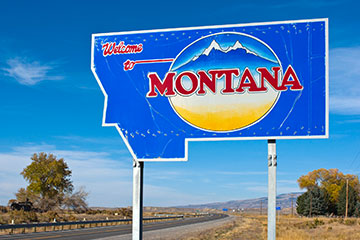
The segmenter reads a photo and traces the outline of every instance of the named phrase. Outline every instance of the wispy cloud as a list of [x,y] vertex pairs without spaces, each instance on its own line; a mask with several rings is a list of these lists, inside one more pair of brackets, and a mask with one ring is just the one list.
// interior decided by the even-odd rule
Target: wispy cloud
[[356,115],[360,114],[360,46],[356,47],[348,48],[337,48],[330,51],[330,109],[333,113],[351,115]]
[[6,61],[8,66],[1,69],[4,71],[4,75],[8,76],[14,79],[21,84],[26,85],[34,85],[40,82],[47,80],[60,80],[64,78],[63,76],[56,74],[57,70],[57,65],[53,63],[47,64],[41,63],[37,61],[30,61],[24,58],[13,58]]
[[[27,185],[20,173],[24,168],[31,163],[31,157],[33,153],[43,152],[52,153],[59,158],[64,158],[72,172],[72,179],[75,187],[84,186],[90,193],[88,199],[90,206],[105,206],[109,207],[130,206],[132,197],[132,160],[127,151],[123,153],[103,150],[95,150],[98,148],[70,148],[65,145],[61,146],[43,143],[29,143],[9,149],[5,152],[0,152],[0,205],[7,204],[8,200],[14,197],[14,193],[21,187],[26,187]],[[171,206],[220,201],[227,201],[231,199],[245,199],[251,196],[266,196],[267,188],[267,171],[218,171],[211,169],[202,171],[187,169],[179,169],[173,166],[158,168],[151,164],[146,164],[144,194],[145,204],[153,206]],[[278,187],[278,193],[298,190],[297,183],[289,177],[280,177],[286,175],[279,172]],[[87,138],[75,137],[76,142]],[[71,146],[71,138],[66,138]],[[87,139],[92,143],[92,139]]]
[[[295,187],[289,186],[283,186],[279,185],[278,187],[277,185],[277,194],[287,193],[292,192],[299,192],[302,190],[298,187],[294,186]],[[260,186],[251,186],[246,188],[247,191],[253,191],[251,192],[261,193],[265,196],[266,196],[268,192],[268,188],[267,186],[263,186],[259,185]]]
[[336,123],[341,124],[346,124],[351,123],[349,124],[353,123],[355,124],[360,123],[360,119],[354,118],[356,119],[349,119],[341,120],[337,120]]
[[204,203],[204,196],[200,195],[192,194],[181,192],[169,187],[150,185],[145,184],[144,189],[144,197],[145,205],[152,206],[173,206],[182,205],[188,203],[196,204],[200,203]]
[[[26,187],[26,183],[20,173],[24,168],[31,163],[31,157],[33,153],[42,152],[52,153],[59,158],[64,158],[72,172],[72,178],[73,182],[76,187],[85,186],[86,190],[90,192],[89,199],[89,204],[93,206],[128,206],[131,202],[131,193],[132,165],[131,158],[113,159],[111,155],[106,152],[90,151],[59,149],[55,145],[41,144],[38,145],[30,144],[25,146],[15,147],[11,151],[0,153],[0,205],[6,204],[9,199],[14,198],[14,193],[21,187]],[[121,189],[121,191],[115,191],[115,189]],[[116,201],[113,199],[119,199]]]
[[[68,143],[77,144],[81,143],[92,144],[111,145],[118,145],[122,141],[120,137],[119,136],[113,137],[87,137],[72,135],[69,135],[65,136],[55,136],[55,138],[65,142]],[[120,151],[122,152],[127,153],[129,152],[125,149],[124,149]]]
[[218,171],[220,172],[216,172],[216,174],[231,175],[239,175],[243,176],[254,175],[267,175],[267,172],[265,171],[251,171],[245,172],[239,171],[239,172],[223,171]]
[[[56,145],[44,144],[27,144],[13,148],[7,152],[0,152],[0,205],[6,205],[9,199],[14,198],[14,194],[20,188],[28,185],[20,174],[24,167],[31,163],[31,157],[33,153],[43,152],[52,153],[59,158],[64,158],[72,172],[72,179],[75,187],[86,186],[85,190],[90,192],[88,200],[90,206],[124,207],[131,205],[132,193],[132,159],[126,154],[118,153],[116,157],[108,152],[92,150],[72,150],[59,148]],[[145,204],[153,206],[162,206],[179,205],[189,203],[202,203],[205,198],[201,195],[195,195],[169,187],[156,185],[151,183],[155,178],[155,173],[149,175],[146,171],[146,177],[147,181],[144,186]],[[182,172],[170,171],[166,177],[177,176],[177,179],[181,179]]]

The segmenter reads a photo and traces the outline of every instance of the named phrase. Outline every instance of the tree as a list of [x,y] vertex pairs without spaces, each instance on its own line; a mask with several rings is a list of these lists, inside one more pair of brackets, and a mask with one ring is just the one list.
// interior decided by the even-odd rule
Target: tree
[[319,187],[325,190],[328,194],[332,211],[334,214],[336,211],[336,205],[338,201],[339,195],[340,190],[342,185],[345,184],[347,178],[349,181],[349,185],[353,187],[356,192],[360,193],[360,185],[358,176],[350,174],[344,174],[337,169],[326,169],[322,168],[317,170],[310,172],[306,175],[301,176],[298,180],[299,187],[302,189],[307,188],[305,189],[310,189],[315,186]]
[[315,186],[311,188],[306,192],[297,198],[297,211],[299,215],[308,216],[312,217],[310,216],[325,215],[328,211],[328,198],[327,194],[325,190],[318,187],[319,186]]
[[35,202],[38,208],[45,211],[53,209],[55,207],[60,205],[64,198],[65,194],[72,192],[73,188],[72,182],[70,179],[72,173],[65,161],[62,158],[58,159],[52,154],[43,153],[35,154],[31,157],[32,163],[25,168],[21,173],[23,176],[29,183],[26,189],[20,189],[17,195],[18,199],[26,197]]
[[41,200],[40,195],[32,192],[26,189],[22,188],[20,188],[16,194],[16,198],[18,202],[25,202],[28,200],[32,203],[35,208],[39,208],[40,209],[41,204]]
[[299,196],[296,201],[296,210],[299,215],[306,216],[307,214],[306,215],[306,210],[308,202],[307,203],[308,195],[309,195],[308,191],[304,193]]
[[[354,188],[350,185],[348,187],[348,216],[350,217],[354,215],[355,215],[355,213],[357,205],[357,194]],[[346,206],[346,184],[343,184],[343,185],[341,188],[339,195],[339,200],[337,204],[337,209],[338,215],[343,216],[345,216]]]
[[86,202],[86,198],[88,195],[88,194],[84,189],[82,186],[79,190],[72,194],[68,193],[69,194],[66,194],[64,199],[63,204],[68,210],[70,209],[76,212],[83,212],[87,210],[88,206]]
[[360,217],[360,202],[359,200],[356,202],[354,215],[356,217]]

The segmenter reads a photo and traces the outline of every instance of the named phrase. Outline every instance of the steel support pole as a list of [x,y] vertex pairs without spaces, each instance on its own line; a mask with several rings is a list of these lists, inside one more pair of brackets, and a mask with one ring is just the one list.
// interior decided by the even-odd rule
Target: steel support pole
[[277,165],[276,144],[276,140],[272,139],[268,140],[268,240],[275,240],[276,238],[276,169]]
[[143,176],[144,162],[140,162],[135,160],[133,162],[133,202],[132,223],[132,240],[142,240],[143,224]]

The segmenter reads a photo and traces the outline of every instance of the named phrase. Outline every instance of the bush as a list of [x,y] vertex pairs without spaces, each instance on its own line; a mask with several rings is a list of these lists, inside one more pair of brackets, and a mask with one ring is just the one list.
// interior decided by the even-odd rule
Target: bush
[[44,219],[45,217],[45,221],[49,222],[53,222],[55,218],[57,220],[55,221],[60,221],[58,213],[54,211],[50,211],[46,212],[45,214],[43,214]]
[[356,220],[354,219],[346,219],[344,222],[345,225],[355,225],[356,224]]
[[6,220],[1,216],[0,217],[0,224],[7,224]]
[[103,214],[105,212],[101,210],[99,210],[87,209],[85,213],[89,215]]
[[331,219],[330,219],[328,223],[330,224],[338,221],[336,220],[338,219],[333,219],[335,218]]
[[78,221],[78,220],[75,216],[71,214],[72,215],[69,215],[66,220],[66,221],[70,221],[70,222],[74,221]]
[[0,206],[0,212],[5,213],[9,212],[8,211],[7,207],[3,206]]
[[131,218],[132,216],[132,209],[128,208],[121,208],[120,211],[120,213],[122,216]]
[[36,213],[31,211],[29,212],[24,212],[23,210],[17,211],[19,210],[12,210],[14,211],[10,211],[10,219],[12,219],[16,222],[14,223],[27,223],[36,222],[38,221],[38,217]]
[[306,225],[308,227],[311,229],[313,229],[317,228],[317,227],[325,224],[324,221],[320,220],[317,218],[312,222],[307,222]]
[[325,224],[323,220],[319,220],[317,217],[314,221],[314,225],[317,226],[324,225]]

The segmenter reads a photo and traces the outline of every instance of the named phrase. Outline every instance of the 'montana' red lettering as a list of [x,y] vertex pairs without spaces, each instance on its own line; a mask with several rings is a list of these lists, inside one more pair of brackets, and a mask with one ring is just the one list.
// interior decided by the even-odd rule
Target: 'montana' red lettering
[[159,94],[154,90],[157,89],[161,96],[162,95],[171,96],[175,95],[175,93],[173,89],[173,79],[175,75],[176,74],[172,72],[168,72],[165,77],[163,81],[161,81],[161,80],[157,74],[158,73],[150,73],[149,72],[148,77],[150,80],[150,90],[147,94],[147,97],[155,97]]
[[[176,73],[172,72],[166,73],[164,80],[161,80],[157,73],[153,72],[148,74],[149,82],[149,92],[147,93],[147,97],[154,97],[158,96],[158,93],[163,96],[173,96],[177,93],[187,97],[195,93],[198,95],[205,95],[206,93],[204,87],[205,85],[211,92],[216,93],[216,81],[221,79],[224,75],[222,94],[240,94],[246,91],[251,92],[267,92],[268,86],[278,91],[285,91],[289,89],[293,91],[303,90],[303,88],[294,70],[290,64],[284,74],[282,80],[279,73],[280,67],[272,67],[273,74],[266,68],[257,68],[256,70],[260,75],[260,79],[259,84],[257,84],[253,75],[249,69],[247,68],[242,72],[238,69],[209,70],[208,73],[202,70],[201,70],[196,73],[188,71],[180,73],[179,75],[175,77]],[[234,76],[240,78],[239,83],[235,89],[232,85]],[[191,88],[183,86],[185,81],[191,82]],[[269,84],[265,84],[266,81]]]

